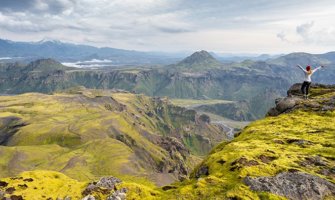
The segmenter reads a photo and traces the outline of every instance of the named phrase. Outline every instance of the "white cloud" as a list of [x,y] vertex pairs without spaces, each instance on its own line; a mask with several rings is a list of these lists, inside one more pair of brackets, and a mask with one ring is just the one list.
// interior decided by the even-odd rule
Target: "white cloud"
[[88,44],[98,46],[143,50],[175,51],[204,49],[225,52],[276,53],[295,51],[302,49],[311,52],[332,50],[330,44],[334,45],[334,35],[335,7],[332,0],[322,0],[318,1],[306,0],[285,1],[269,0],[256,0],[252,1],[242,0],[235,1],[225,0],[214,0],[210,1],[196,0],[82,0],[2,0],[0,10],[0,36],[9,39],[16,40],[37,41],[47,37],[71,42]]
[[302,24],[297,26],[296,29],[297,34],[298,34],[305,40],[309,40],[310,34],[311,34],[311,30],[314,25],[314,22],[313,21],[308,23]]

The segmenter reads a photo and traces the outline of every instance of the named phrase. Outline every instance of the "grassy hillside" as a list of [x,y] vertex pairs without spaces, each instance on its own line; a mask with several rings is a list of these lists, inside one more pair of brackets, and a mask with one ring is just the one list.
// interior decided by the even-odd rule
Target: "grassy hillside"
[[0,96],[0,177],[14,176],[24,171],[31,170],[51,170],[61,172],[75,179],[83,181],[92,180],[105,175],[114,175],[126,180],[131,176],[147,179],[161,185],[186,176],[194,165],[199,162],[199,156],[204,155],[216,144],[226,137],[224,133],[218,126],[209,124],[201,120],[195,111],[175,106],[160,98],[150,98],[143,95],[108,91],[74,89],[67,92],[50,95],[31,93],[15,96]]

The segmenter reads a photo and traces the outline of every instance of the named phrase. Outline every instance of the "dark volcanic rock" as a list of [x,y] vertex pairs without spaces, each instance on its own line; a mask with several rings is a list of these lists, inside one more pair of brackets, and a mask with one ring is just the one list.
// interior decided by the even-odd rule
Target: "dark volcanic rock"
[[211,121],[210,117],[208,115],[204,114],[203,114],[199,116],[199,119],[204,122],[206,123],[210,123]]
[[273,156],[271,156],[261,155],[257,157],[264,163],[269,163],[277,158]]
[[314,157],[306,157],[304,161],[300,161],[299,165],[300,164],[302,166],[313,166],[311,165],[318,166],[325,166],[328,164],[325,161],[324,162],[320,156],[316,156]]
[[231,163],[231,165],[234,165],[239,164],[243,166],[252,166],[259,165],[259,163],[257,161],[253,160],[248,160],[244,157],[242,157],[238,159]]
[[17,190],[13,187],[10,187],[6,189],[5,192],[9,194],[15,193],[13,192]]
[[4,181],[0,181],[0,187],[7,187],[8,185],[8,183]]
[[11,195],[10,198],[10,200],[23,200],[23,197],[20,195]]
[[209,175],[209,170],[208,166],[203,165],[196,171],[195,176],[195,178],[199,178],[204,175],[207,176]]
[[27,125],[26,123],[22,121],[22,119],[17,117],[11,116],[12,117],[8,117],[0,118],[0,145],[6,145],[11,138],[22,126],[26,126]]
[[22,181],[28,182],[32,182],[35,181],[31,178],[27,178]]
[[316,200],[320,200],[329,195],[335,195],[335,184],[331,183],[326,180],[319,177],[304,173],[298,172],[294,173],[288,172],[284,172],[279,174],[274,177],[259,177],[255,178],[247,177],[244,180],[245,184],[249,186],[251,190],[258,191],[270,192],[291,199],[296,200],[311,199]]

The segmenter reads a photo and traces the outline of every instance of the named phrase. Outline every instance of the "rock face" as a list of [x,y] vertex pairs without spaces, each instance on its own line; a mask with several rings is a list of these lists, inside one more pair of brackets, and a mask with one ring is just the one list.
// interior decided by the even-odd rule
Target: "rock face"
[[290,172],[285,172],[279,174],[274,177],[259,177],[255,178],[247,177],[244,180],[245,184],[249,185],[251,190],[258,191],[270,192],[291,199],[296,200],[311,199],[316,200],[323,199],[329,195],[335,195],[335,185],[328,181],[319,177],[304,173],[298,172],[294,173]]

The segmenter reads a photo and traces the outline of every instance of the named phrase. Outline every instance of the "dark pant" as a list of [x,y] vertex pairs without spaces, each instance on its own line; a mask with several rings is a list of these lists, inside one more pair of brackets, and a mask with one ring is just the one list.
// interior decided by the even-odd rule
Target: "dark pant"
[[304,81],[301,87],[301,91],[304,95],[308,95],[309,92],[309,88],[311,84],[311,82]]

